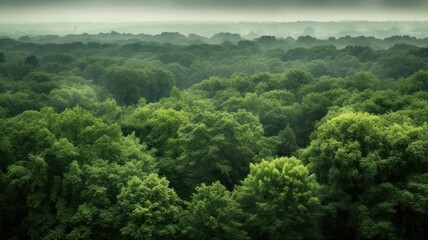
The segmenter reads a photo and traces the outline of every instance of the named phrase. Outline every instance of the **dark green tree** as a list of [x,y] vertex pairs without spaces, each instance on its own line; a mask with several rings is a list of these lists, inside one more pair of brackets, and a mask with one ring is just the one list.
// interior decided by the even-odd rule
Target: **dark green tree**
[[39,61],[37,57],[33,55],[29,55],[31,56],[27,56],[24,60],[24,64],[29,65],[35,68],[40,66],[40,65]]
[[5,56],[3,52],[0,52],[0,64],[5,63],[5,60],[6,62]]
[[118,125],[108,125],[80,108],[69,109],[57,115],[51,108],[45,108],[41,112],[27,111],[13,118],[0,120],[0,155],[1,183],[4,193],[0,199],[1,230],[0,235],[2,239],[14,238],[47,239],[98,239],[117,238],[121,236],[120,226],[114,227],[118,220],[113,211],[122,187],[134,176],[144,180],[148,173],[154,171],[154,160],[134,136],[123,137]]
[[238,113],[232,114],[221,112],[202,112],[193,117],[192,121],[180,127],[177,138],[172,140],[170,150],[167,154],[171,162],[170,163],[174,168],[174,172],[166,176],[170,177],[174,187],[184,196],[188,196],[195,186],[203,182],[208,183],[219,181],[230,189],[237,183],[246,176],[249,170],[249,163],[259,161],[260,158],[270,156],[273,149],[276,143],[263,136],[263,130],[257,118],[245,111],[239,111]]
[[285,128],[278,133],[278,136],[280,143],[277,148],[277,151],[278,155],[283,156],[291,156],[298,148],[295,134],[292,128],[288,126],[285,127]]
[[405,79],[403,79],[399,81],[399,86],[401,90],[405,93],[411,94],[416,92],[423,91],[425,92],[428,91],[428,71],[420,71]]

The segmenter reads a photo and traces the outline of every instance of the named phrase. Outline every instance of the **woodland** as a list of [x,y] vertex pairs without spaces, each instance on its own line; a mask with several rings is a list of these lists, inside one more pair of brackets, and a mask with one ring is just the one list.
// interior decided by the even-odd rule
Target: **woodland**
[[0,239],[228,239],[232,240],[327,239],[425,239],[428,231],[428,39],[399,35],[381,39],[367,36],[318,39],[310,36],[288,37],[263,36],[248,40],[235,33],[218,33],[209,38],[194,34],[184,35],[172,31],[154,35],[111,32],[97,34],[47,35],[0,39]]

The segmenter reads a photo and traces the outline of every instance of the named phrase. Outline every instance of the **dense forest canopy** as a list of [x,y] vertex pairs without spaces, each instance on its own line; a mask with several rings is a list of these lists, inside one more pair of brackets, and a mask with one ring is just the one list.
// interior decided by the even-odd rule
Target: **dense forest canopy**
[[405,35],[396,35],[383,38],[342,36],[321,39],[313,37],[309,33],[295,38],[265,35],[249,40],[236,33],[221,32],[210,37],[169,32],[154,35],[117,33],[26,36],[0,39],[0,239],[423,239],[428,233],[428,39]]

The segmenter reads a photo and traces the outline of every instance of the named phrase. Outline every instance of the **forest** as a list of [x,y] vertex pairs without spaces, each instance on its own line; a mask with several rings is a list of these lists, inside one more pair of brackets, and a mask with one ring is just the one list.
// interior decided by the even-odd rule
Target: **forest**
[[310,36],[284,38],[267,35],[248,40],[235,33],[221,32],[210,37],[169,32],[154,35],[113,33],[27,36],[0,39],[0,239],[227,239],[233,240],[376,239],[424,239],[428,231],[428,38],[399,35],[384,38],[343,36],[320,39]]

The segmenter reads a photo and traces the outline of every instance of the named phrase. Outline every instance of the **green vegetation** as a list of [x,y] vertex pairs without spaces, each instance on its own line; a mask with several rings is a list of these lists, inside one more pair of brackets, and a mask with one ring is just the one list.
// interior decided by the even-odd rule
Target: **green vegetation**
[[0,239],[366,239],[423,239],[428,233],[428,39],[399,36],[378,39],[371,37],[344,37],[321,40],[308,36],[286,39],[267,36],[245,41],[239,34],[219,33],[209,39],[194,35],[185,36],[177,33],[165,33],[154,36],[113,33],[108,34],[28,37],[18,39],[0,38]]

